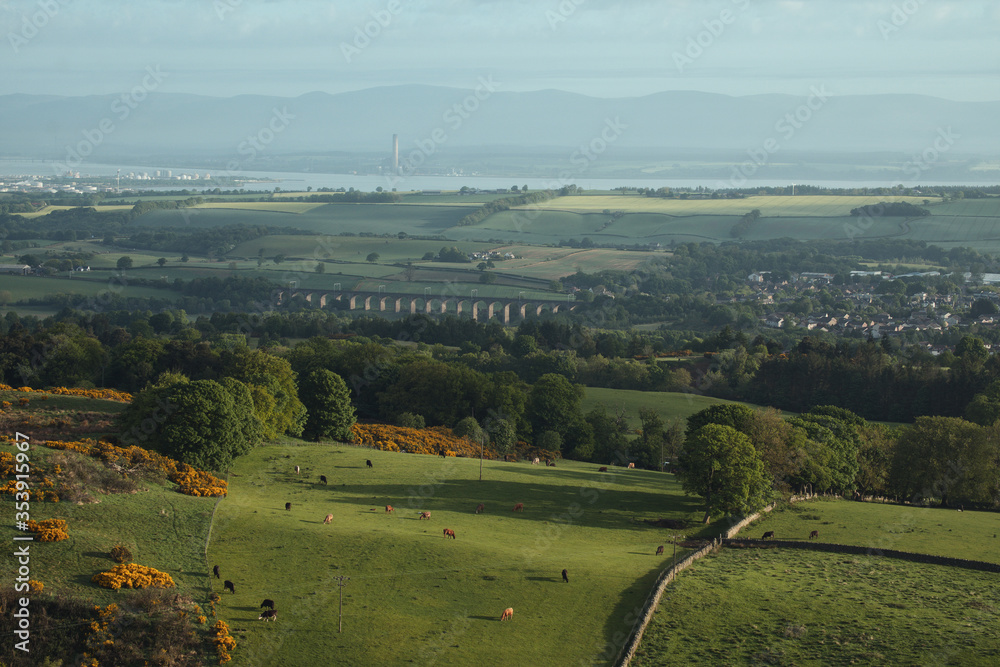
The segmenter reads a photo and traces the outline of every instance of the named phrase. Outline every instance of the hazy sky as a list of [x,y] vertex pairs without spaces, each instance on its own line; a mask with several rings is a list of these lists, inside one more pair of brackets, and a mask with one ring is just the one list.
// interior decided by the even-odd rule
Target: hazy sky
[[384,0],[336,2],[312,0],[0,0],[0,20],[5,38],[0,50],[0,92],[75,95],[124,92],[142,83],[148,67],[163,74],[156,90],[225,96],[251,93],[294,96],[314,91],[337,92],[406,82],[473,88],[479,76],[491,76],[509,91],[554,88],[603,97],[642,95],[665,90],[696,90],[737,95],[777,92],[805,95],[812,84],[824,83],[833,94],[920,93],[958,100],[1000,100],[1000,0],[745,0]]

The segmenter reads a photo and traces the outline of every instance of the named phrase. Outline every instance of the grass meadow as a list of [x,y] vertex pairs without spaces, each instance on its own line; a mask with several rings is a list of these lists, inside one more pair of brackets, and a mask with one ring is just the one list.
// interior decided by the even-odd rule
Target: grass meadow
[[649,392],[630,390],[587,387],[582,402],[582,408],[585,413],[602,404],[610,414],[623,409],[632,426],[639,427],[639,410],[643,408],[653,409],[658,412],[663,420],[668,423],[673,420],[685,421],[690,416],[713,405],[735,403],[727,400],[681,392]]
[[[236,582],[236,595],[224,594],[219,609],[238,642],[233,665],[379,664],[522,665],[609,664],[632,622],[627,616],[642,604],[665,560],[652,554],[667,538],[666,531],[636,521],[645,518],[696,518],[698,504],[682,495],[672,476],[642,470],[599,474],[595,465],[560,461],[556,468],[486,461],[480,483],[478,460],[389,453],[337,445],[288,444],[260,448],[237,463],[230,476],[230,494],[216,512],[207,565],[219,564],[224,576]],[[280,614],[276,623],[258,623],[259,603],[265,597],[274,599]],[[344,588],[343,633],[338,633],[339,576],[351,577]],[[502,610],[513,606],[514,622],[499,622]],[[455,530],[456,540],[443,538],[443,528]],[[431,511],[431,520],[418,520],[418,511]],[[525,503],[523,514],[510,511],[517,502]],[[487,505],[484,514],[473,513],[479,501]],[[563,568],[569,570],[569,584],[560,579]],[[327,476],[330,485],[318,484],[319,474]],[[322,523],[326,513],[334,516],[330,526]],[[221,581],[211,581],[212,588],[221,593]]]
[[774,531],[776,539],[807,540],[811,530],[819,530],[819,541],[880,549],[897,550],[1000,563],[1000,514],[993,512],[958,511],[954,509],[817,499],[782,508],[766,514],[741,532],[740,537],[758,537],[766,531]]
[[994,574],[880,558],[775,549],[726,549],[701,560],[680,575],[664,594],[632,664],[641,667],[660,665],[795,665],[808,666],[847,665],[952,665],[959,667],[997,665],[1000,661],[1000,591]]

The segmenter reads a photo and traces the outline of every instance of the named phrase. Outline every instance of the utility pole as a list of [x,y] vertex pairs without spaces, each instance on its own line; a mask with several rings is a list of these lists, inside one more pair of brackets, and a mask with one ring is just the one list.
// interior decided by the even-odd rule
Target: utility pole
[[339,616],[339,621],[338,632],[342,632],[342,616],[343,594],[343,588],[346,582],[350,580],[350,577],[343,576],[334,577],[339,581],[338,585],[340,589]]

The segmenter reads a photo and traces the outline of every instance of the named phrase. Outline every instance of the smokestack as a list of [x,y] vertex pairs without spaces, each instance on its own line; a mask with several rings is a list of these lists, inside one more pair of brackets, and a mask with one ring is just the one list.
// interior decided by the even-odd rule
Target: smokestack
[[392,167],[393,174],[398,173],[399,167],[399,159],[398,138],[398,134],[393,134],[393,146]]

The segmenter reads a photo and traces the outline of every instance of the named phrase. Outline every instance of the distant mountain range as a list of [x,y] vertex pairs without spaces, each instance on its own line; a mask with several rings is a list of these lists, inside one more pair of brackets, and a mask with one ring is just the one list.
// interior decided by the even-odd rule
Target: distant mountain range
[[66,160],[75,155],[84,160],[176,158],[244,161],[268,156],[349,153],[389,156],[393,134],[399,134],[401,160],[420,153],[426,159],[474,151],[524,155],[541,152],[587,160],[604,152],[619,158],[631,154],[669,161],[677,151],[688,156],[723,151],[744,159],[755,154],[777,163],[779,153],[896,154],[906,161],[920,155],[933,160],[963,156],[1000,156],[1000,102],[957,102],[918,95],[831,96],[821,87],[814,87],[808,96],[768,95],[737,97],[696,92],[666,92],[643,97],[604,99],[551,90],[525,93],[505,92],[502,86],[483,79],[475,91],[429,86],[393,86],[338,94],[312,93],[293,98],[248,95],[226,98],[167,93],[73,97],[26,95],[0,95],[0,156]]

